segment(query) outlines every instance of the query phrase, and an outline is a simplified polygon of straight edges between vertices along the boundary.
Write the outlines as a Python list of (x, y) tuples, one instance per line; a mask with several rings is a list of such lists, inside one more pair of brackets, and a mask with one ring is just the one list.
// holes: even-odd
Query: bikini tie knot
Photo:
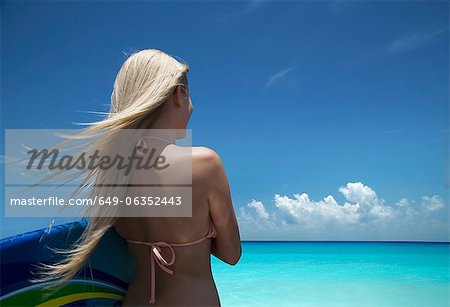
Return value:
[[(165, 272), (171, 275), (175, 272), (166, 266), (170, 266), (174, 264), (176, 258), (175, 251), (171, 245), (165, 242), (156, 242), (151, 244), (150, 252), (151, 270), (151, 294), (149, 303), (155, 303), (155, 263), (157, 263), (160, 268)], [(167, 248), (170, 252), (171, 256), (170, 261), (168, 261), (163, 257), (161, 253), (163, 248)]]
[[(175, 253), (174, 247), (180, 247), (193, 245), (204, 241), (209, 238), (213, 238), (217, 236), (217, 233), (214, 225), (211, 221), (210, 227), (206, 235), (199, 239), (190, 242), (182, 243), (174, 243), (170, 244), (162, 241), (153, 243), (145, 241), (127, 240), (129, 243), (145, 245), (149, 247), (149, 252), (151, 267), (151, 283), (150, 302), (151, 304), (155, 303), (155, 263), (165, 272), (171, 275), (175, 272), (167, 267), (174, 264), (176, 258)], [(170, 261), (168, 261), (163, 257), (161, 253), (164, 248), (165, 248), (169, 251), (171, 256)]]

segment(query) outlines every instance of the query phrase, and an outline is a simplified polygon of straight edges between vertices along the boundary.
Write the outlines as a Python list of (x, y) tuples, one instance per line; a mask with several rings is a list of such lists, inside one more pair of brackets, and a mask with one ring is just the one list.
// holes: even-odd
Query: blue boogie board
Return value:
[(106, 233), (82, 270), (63, 287), (46, 297), (42, 288), (47, 284), (30, 282), (29, 279), (36, 277), (30, 271), (36, 271), (35, 265), (40, 262), (49, 263), (57, 261), (61, 258), (46, 247), (59, 248), (64, 248), (68, 247), (79, 238), (87, 225), (87, 221), (82, 221), (53, 226), (48, 234), (45, 228), (0, 240), (0, 255), (1, 263), (0, 306), (121, 306), (122, 299), (133, 276), (135, 268), (135, 262), (128, 250), (126, 241), (121, 238), (113, 228)]

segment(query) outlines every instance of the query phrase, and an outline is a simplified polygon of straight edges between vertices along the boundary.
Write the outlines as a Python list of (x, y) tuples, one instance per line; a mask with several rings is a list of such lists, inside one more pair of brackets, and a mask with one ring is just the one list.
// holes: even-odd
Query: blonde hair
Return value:
[[(160, 50), (154, 49), (146, 49), (132, 53), (125, 61), (116, 76), (111, 97), (110, 111), (104, 119), (90, 124), (77, 135), (69, 137), (66, 143), (84, 139), (88, 139), (87, 145), (91, 151), (96, 148), (105, 148), (119, 129), (135, 129), (148, 128), (158, 117), (166, 100), (172, 96), (177, 86), (187, 86), (187, 74), (190, 67)], [(64, 255), (64, 259), (55, 264), (42, 264), (39, 268), (39, 277), (31, 281), (36, 282), (55, 281), (51, 287), (63, 284), (76, 275), (82, 268), (104, 235), (113, 225), (117, 218), (113, 216), (102, 217), (96, 216), (89, 219), (88, 224), (82, 235), (72, 248), (65, 250), (52, 249)], [(90, 171), (83, 183), (90, 182), (99, 182), (99, 178), (109, 176), (103, 172), (97, 169), (94, 171)], [(125, 192), (121, 191), (111, 191), (117, 195)], [(94, 188), (93, 193), (99, 193)]]

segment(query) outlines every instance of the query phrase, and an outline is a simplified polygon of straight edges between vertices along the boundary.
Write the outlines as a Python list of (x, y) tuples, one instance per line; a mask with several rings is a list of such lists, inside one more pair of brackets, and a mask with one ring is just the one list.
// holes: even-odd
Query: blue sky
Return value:
[[(83, 111), (107, 111), (114, 78), (127, 54), (144, 48), (156, 48), (185, 59), (190, 65), (190, 87), (194, 108), (189, 126), (193, 131), (193, 144), (212, 147), (221, 157), (228, 173), (235, 209), (239, 219), (242, 238), (248, 240), (404, 240), (449, 241), (448, 106), (449, 38), (448, 1), (246, 1), (212, 2), (208, 1), (90, 2), (8, 2), (2, 2), (1, 80), (2, 129), (39, 128), (74, 128), (73, 122), (86, 122), (95, 119)], [(2, 236), (46, 226), (50, 219), (15, 219), (2, 217)]]

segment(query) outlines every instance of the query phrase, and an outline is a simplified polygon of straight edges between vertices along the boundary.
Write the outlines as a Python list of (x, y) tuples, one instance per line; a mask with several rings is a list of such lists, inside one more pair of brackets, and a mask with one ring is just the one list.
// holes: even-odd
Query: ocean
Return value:
[(450, 243), (346, 242), (242, 242), (243, 251), (241, 259), (235, 266), (231, 266), (212, 256), (212, 269), (222, 306), (226, 307), (245, 306), (418, 306), (450, 306)]

